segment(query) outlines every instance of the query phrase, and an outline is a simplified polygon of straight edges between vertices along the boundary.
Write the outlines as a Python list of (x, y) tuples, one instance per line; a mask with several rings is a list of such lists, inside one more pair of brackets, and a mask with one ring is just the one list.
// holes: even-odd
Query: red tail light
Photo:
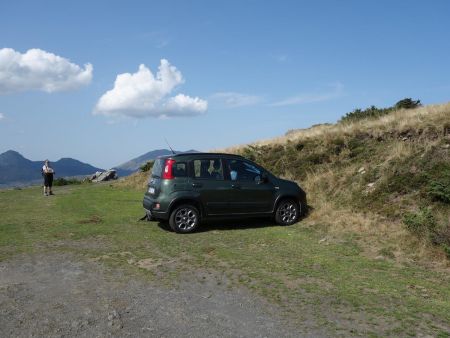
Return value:
[(175, 162), (175, 160), (173, 159), (166, 159), (164, 169), (162, 175), (162, 179), (172, 179), (174, 178), (172, 169)]

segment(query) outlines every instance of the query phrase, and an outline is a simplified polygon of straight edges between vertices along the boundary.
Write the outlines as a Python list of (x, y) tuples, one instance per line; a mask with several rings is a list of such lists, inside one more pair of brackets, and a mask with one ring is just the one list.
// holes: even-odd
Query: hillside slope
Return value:
[(293, 130), (283, 137), (228, 149), (224, 151), (242, 154), (279, 175), (298, 181), (307, 191), (313, 210), (308, 221), (327, 225), (333, 229), (376, 235), (376, 240), (380, 242), (375, 252), (394, 257), (409, 249), (415, 259), (431, 251), (439, 257), (450, 256), (450, 104), (427, 106), (410, 110), (400, 110), (376, 119), (364, 119), (357, 122), (318, 126), (303, 130)]

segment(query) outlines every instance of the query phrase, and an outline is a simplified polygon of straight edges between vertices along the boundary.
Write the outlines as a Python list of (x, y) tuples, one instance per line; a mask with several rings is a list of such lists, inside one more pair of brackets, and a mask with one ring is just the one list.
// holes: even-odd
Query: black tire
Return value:
[(299, 218), (300, 214), (300, 208), (298, 202), (292, 199), (282, 199), (277, 205), (275, 212), (275, 220), (277, 224), (282, 225), (291, 225), (297, 222)]
[(188, 204), (184, 204), (176, 207), (172, 211), (169, 220), (169, 224), (173, 231), (180, 233), (188, 233), (192, 232), (196, 230), (200, 222), (198, 209), (192, 205)]

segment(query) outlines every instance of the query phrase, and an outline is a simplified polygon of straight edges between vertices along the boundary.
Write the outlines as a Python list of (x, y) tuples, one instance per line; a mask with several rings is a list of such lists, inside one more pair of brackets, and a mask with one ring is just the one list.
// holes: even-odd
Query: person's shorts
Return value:
[(44, 174), (44, 186), (47, 187), (52, 187), (53, 179), (53, 174)]

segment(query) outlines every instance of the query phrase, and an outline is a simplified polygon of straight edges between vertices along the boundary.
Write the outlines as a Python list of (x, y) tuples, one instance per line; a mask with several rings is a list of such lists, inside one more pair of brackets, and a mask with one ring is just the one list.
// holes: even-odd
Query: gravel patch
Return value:
[(323, 332), (312, 331), (311, 326), (301, 328), (289, 324), (286, 319), (281, 317), (279, 309), (252, 294), (245, 288), (227, 287), (222, 283), (218, 284), (216, 277), (201, 276), (201, 281), (195, 276), (183, 276), (177, 288), (170, 288), (156, 285), (139, 277), (129, 277), (118, 269), (112, 270), (97, 262), (81, 260), (77, 257), (69, 254), (49, 254), (20, 256), (0, 263), (0, 337), (60, 337), (64, 336), (91, 337), (119, 336), (148, 337), (313, 337), (324, 336)]

